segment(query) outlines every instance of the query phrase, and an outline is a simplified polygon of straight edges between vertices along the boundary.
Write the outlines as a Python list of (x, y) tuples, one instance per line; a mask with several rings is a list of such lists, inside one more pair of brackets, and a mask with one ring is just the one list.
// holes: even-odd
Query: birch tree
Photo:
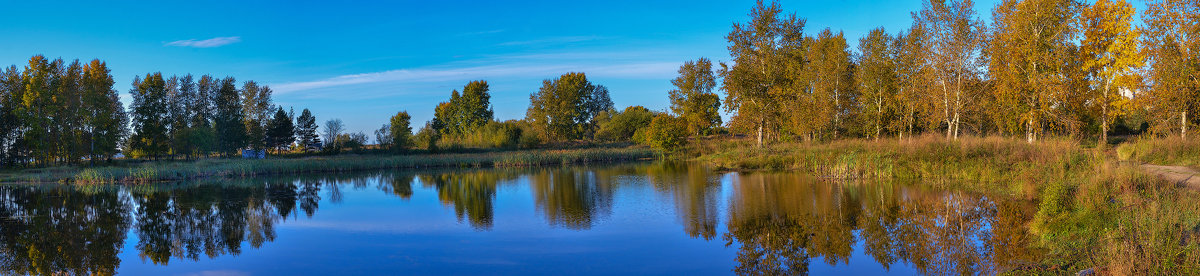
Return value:
[(868, 35), (860, 39), (858, 60), (855, 73), (855, 83), (862, 98), (863, 116), (874, 132), (867, 135), (872, 136), (877, 140), (883, 133), (885, 126), (892, 117), (893, 112), (896, 101), (895, 87), (896, 73), (892, 50), (893, 38), (881, 27), (870, 31)]
[(1091, 84), (1092, 98), (1100, 107), (1099, 118), (1101, 125), (1099, 141), (1101, 145), (1107, 144), (1107, 134), (1110, 128), (1108, 123), (1116, 116), (1122, 115), (1129, 100), (1118, 92), (1122, 89), (1131, 91), (1136, 89), (1139, 75), (1136, 70), (1144, 65), (1144, 57), (1139, 46), (1141, 30), (1133, 25), (1134, 7), (1123, 0), (1100, 0), (1083, 9), (1079, 22), (1084, 37), (1081, 43), (1081, 53), (1084, 69), (1088, 74)]
[(755, 133), (758, 147), (763, 145), (765, 128), (779, 126), (782, 118), (782, 109), (787, 108), (781, 104), (780, 96), (787, 93), (786, 49), (795, 49), (803, 39), (804, 20), (798, 18), (793, 14), (783, 18), (781, 6), (776, 2), (767, 4), (759, 0), (750, 14), (751, 20), (745, 23), (733, 23), (733, 30), (725, 37), (729, 43), (728, 49), (732, 58), (732, 64), (721, 63), (722, 88), (727, 94), (724, 101), (725, 109), (733, 114), (730, 125), (743, 129), (752, 129)]
[(935, 107), (940, 114), (936, 119), (946, 126), (947, 138), (957, 139), (963, 117), (964, 107), (974, 99), (974, 95), (969, 91), (972, 78), (979, 78), (983, 62), (981, 55), (985, 40), (986, 27), (978, 17), (972, 0), (930, 0), (924, 3), (923, 8), (919, 13), (918, 22), (923, 22), (930, 35), (930, 53), (927, 57), (934, 74), (934, 85), (941, 87), (936, 99), (938, 103)]
[(1149, 3), (1143, 18), (1146, 22), (1146, 35), (1144, 42), (1148, 52), (1148, 61), (1150, 69), (1148, 79), (1150, 86), (1148, 98), (1146, 102), (1155, 119), (1154, 126), (1159, 131), (1164, 131), (1168, 128), (1177, 127), (1181, 137), (1187, 137), (1188, 126), (1194, 123), (1196, 110), (1200, 107), (1195, 99), (1200, 98), (1200, 31), (1200, 2), (1185, 0), (1162, 0)]

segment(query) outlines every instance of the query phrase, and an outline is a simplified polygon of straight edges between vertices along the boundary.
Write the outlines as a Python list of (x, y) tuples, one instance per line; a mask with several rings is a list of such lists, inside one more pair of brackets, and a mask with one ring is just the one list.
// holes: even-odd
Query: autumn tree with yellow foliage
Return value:
[(1111, 121), (1126, 110), (1129, 102), (1128, 98), (1119, 93), (1122, 89), (1129, 91), (1137, 89), (1140, 76), (1136, 70), (1144, 65), (1144, 57), (1139, 46), (1141, 30), (1133, 25), (1134, 7), (1123, 0), (1099, 0), (1093, 4), (1082, 9), (1079, 26), (1083, 34), (1080, 49), (1080, 53), (1085, 70), (1091, 83), (1091, 98), (1101, 108), (1098, 116), (1101, 126), (1099, 142), (1106, 145)]
[(1047, 122), (1059, 119), (1060, 110), (1055, 110), (1066, 105), (1062, 102), (1069, 97), (1060, 93), (1069, 92), (1066, 68), (1072, 53), (1070, 39), (1073, 33), (1072, 24), (1076, 7), (1074, 2), (1057, 0), (1006, 0), (993, 11), (993, 30), (986, 53), (991, 58), (988, 74), (992, 82), (992, 111), (998, 126), (1009, 133), (1025, 132), (1026, 140), (1032, 143), (1041, 133)]
[(1195, 123), (1195, 114), (1200, 107), (1200, 67), (1200, 2), (1192, 0), (1161, 0), (1149, 3), (1143, 17), (1146, 22), (1146, 35), (1143, 42), (1148, 54), (1149, 71), (1147, 77), (1149, 88), (1146, 98), (1143, 102), (1153, 118), (1153, 128), (1158, 132), (1169, 132), (1168, 129), (1178, 129), (1181, 137), (1187, 137), (1188, 126)]

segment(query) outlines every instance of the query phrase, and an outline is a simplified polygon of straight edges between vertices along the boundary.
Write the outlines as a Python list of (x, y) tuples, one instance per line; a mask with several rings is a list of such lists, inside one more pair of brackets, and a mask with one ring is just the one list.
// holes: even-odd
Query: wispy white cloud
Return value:
[(504, 29), (496, 29), (494, 30), (489, 30), (472, 32), (468, 32), (459, 34), (459, 36), (471, 36), (484, 35), (500, 33), (507, 31)]
[(167, 46), (183, 47), (206, 48), (218, 47), (240, 42), (241, 40), (240, 36), (233, 36), (231, 37), (218, 37), (202, 40), (191, 39), (168, 42), (163, 45)]
[(501, 46), (515, 46), (528, 45), (551, 44), (555, 44), (572, 43), (590, 41), (605, 39), (604, 37), (596, 36), (565, 36), (561, 37), (555, 37), (542, 39), (519, 41), (511, 41), (497, 44)]
[(679, 62), (631, 62), (627, 63), (586, 63), (564, 64), (538, 64), (522, 63), (457, 67), (437, 67), (410, 69), (402, 69), (368, 73), (344, 75), (319, 80), (288, 83), (273, 86), (277, 95), (300, 91), (378, 83), (404, 82), (413, 83), (425, 83), (508, 77), (545, 78), (568, 72), (584, 72), (591, 76), (641, 79), (670, 78), (679, 66)]

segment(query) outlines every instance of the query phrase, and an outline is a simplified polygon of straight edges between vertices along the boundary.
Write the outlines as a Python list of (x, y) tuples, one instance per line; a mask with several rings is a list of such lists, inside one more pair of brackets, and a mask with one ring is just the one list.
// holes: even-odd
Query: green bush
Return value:
[(639, 141), (657, 150), (664, 152), (673, 152), (679, 149), (686, 144), (687, 129), (685, 120), (666, 114), (659, 114), (653, 118), (648, 127), (644, 128), (644, 141)]
[(630, 106), (624, 110), (598, 120), (598, 130), (595, 136), (597, 140), (614, 142), (631, 141), (637, 141), (634, 137), (639, 130), (649, 125), (654, 117), (660, 113), (652, 111), (642, 106)]

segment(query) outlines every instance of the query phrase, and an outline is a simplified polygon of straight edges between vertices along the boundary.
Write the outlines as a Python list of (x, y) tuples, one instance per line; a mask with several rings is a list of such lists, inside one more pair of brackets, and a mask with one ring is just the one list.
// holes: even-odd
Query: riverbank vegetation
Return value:
[[(1197, 273), (1200, 267), (1200, 242), (1195, 237), (1200, 234), (1200, 204), (1195, 191), (1179, 188), (1176, 184), (1143, 172), (1134, 164), (1119, 161), (1112, 150), (1084, 146), (1073, 140), (1061, 138), (1043, 139), (1034, 143), (1001, 137), (980, 137), (964, 136), (955, 141), (933, 134), (904, 140), (886, 139), (852, 139), (818, 143), (806, 142), (776, 143), (759, 148), (753, 138), (700, 140), (693, 143), (685, 150), (693, 159), (720, 169), (744, 171), (799, 171), (831, 179), (870, 179), (874, 181), (913, 181), (942, 189), (963, 189), (979, 191), (999, 196), (1021, 198), (1037, 203), (1037, 212), (1028, 226), (1038, 245), (1050, 251), (1043, 263), (1026, 268), (1029, 273), (1074, 273), (1091, 267), (1118, 274), (1158, 274)], [(1130, 143), (1133, 147), (1151, 147), (1164, 144), (1177, 145), (1173, 149), (1197, 149), (1175, 140), (1148, 139)]]

